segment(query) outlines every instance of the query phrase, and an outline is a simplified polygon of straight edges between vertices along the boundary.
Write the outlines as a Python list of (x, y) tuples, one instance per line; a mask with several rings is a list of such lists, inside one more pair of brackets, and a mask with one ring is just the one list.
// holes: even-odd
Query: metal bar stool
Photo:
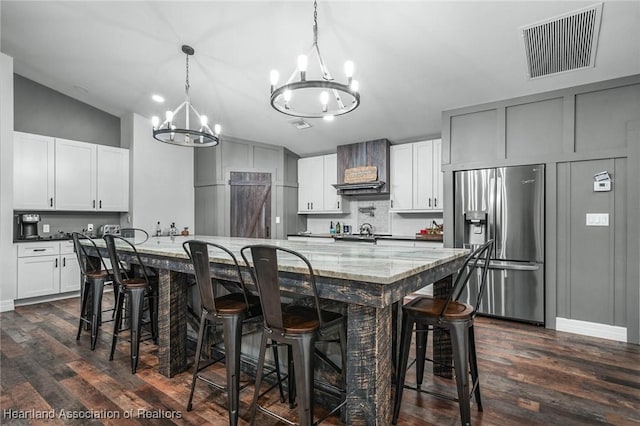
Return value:
[[(475, 346), (475, 339), (473, 325), (477, 307), (481, 300), (484, 291), (491, 253), (494, 241), (490, 240), (473, 251), (466, 259), (458, 273), (451, 291), (446, 299), (434, 298), (430, 296), (419, 296), (403, 306), (403, 311), (399, 363), (396, 375), (396, 391), (392, 423), (396, 425), (399, 415), (404, 387), (458, 402), (462, 425), (470, 425), (470, 394), (474, 395), (479, 411), (482, 411)], [(456, 374), (457, 398), (421, 389), (428, 331), (435, 327), (449, 330), (452, 343), (454, 367)], [(405, 385), (405, 378), (408, 367), (409, 352), (414, 322), (416, 326), (416, 367), (417, 383), (416, 387)], [(479, 286), (474, 306), (459, 301), (469, 282), (474, 276)], [(472, 379), (471, 392), (469, 388), (469, 373)]]
[[(238, 424), (239, 408), (240, 377), (242, 325), (250, 321), (259, 321), (261, 313), (259, 299), (246, 291), (239, 265), (236, 258), (231, 251), (220, 245), (203, 241), (190, 240), (183, 243), (183, 247), (193, 264), (200, 299), (201, 309), (193, 376), (191, 384), (191, 389), (187, 406), (187, 411), (191, 411), (196, 380), (199, 379), (219, 389), (227, 392), (229, 419), (229, 423), (234, 426)], [(209, 254), (210, 250), (216, 251), (228, 258), (231, 270), (229, 279), (224, 281), (235, 286), (236, 292), (223, 295), (217, 294), (216, 287), (219, 280), (211, 276)], [(205, 333), (208, 326), (222, 324), (224, 348), (225, 353), (224, 357), (201, 365), (203, 344), (206, 338)], [(222, 386), (200, 374), (203, 370), (225, 358), (227, 381), (226, 386)], [(281, 383), (277, 350), (274, 345), (274, 356), (282, 400), (284, 400), (284, 395)]]
[(113, 276), (116, 283), (120, 288), (120, 293), (117, 301), (115, 321), (111, 350), (109, 360), (113, 360), (119, 333), (124, 330), (122, 326), (122, 318), (125, 295), (127, 299), (127, 317), (128, 327), (130, 331), (131, 361), (132, 374), (135, 374), (139, 359), (139, 347), (141, 336), (142, 314), (145, 298), (149, 304), (151, 334), (153, 341), (157, 345), (158, 333), (158, 323), (157, 319), (158, 309), (158, 279), (154, 276), (149, 276), (145, 268), (141, 266), (142, 276), (130, 278), (123, 267), (117, 252), (117, 244), (120, 248), (133, 252), (139, 264), (144, 265), (134, 244), (125, 238), (113, 235), (105, 235), (104, 238), (113, 269)]
[[(102, 308), (102, 302), (104, 286), (113, 284), (112, 277), (106, 266), (101, 255), (98, 262), (92, 261), (89, 257), (84, 246), (80, 242), (80, 238), (89, 241), (98, 253), (95, 242), (90, 238), (83, 234), (74, 232), (72, 238), (81, 273), (81, 303), (79, 325), (76, 340), (80, 340), (83, 325), (88, 326), (91, 331), (91, 350), (95, 350), (97, 339), (98, 329), (101, 324)], [(117, 300), (117, 289), (114, 285), (114, 294)]]
[[(298, 399), (299, 425), (309, 426), (320, 422), (340, 409), (346, 402), (344, 389), (333, 389), (341, 401), (323, 418), (314, 423), (314, 373), (313, 362), (316, 342), (337, 335), (341, 347), (342, 365), (342, 379), (344, 385), (346, 352), (346, 322), (344, 317), (337, 313), (321, 310), (317, 293), (315, 277), (312, 266), (307, 258), (293, 250), (271, 245), (252, 245), (241, 248), (241, 255), (247, 265), (254, 264), (251, 273), (257, 287), (263, 312), (264, 330), (261, 343), (251, 417), (252, 425), (258, 410), (287, 423), (294, 424), (282, 417), (258, 404), (263, 373), (267, 339), (288, 345), (292, 350), (296, 392)], [(288, 304), (284, 297), (289, 296), (281, 286), (281, 277), (278, 268), (279, 257), (288, 266), (304, 269), (312, 295), (312, 307)], [(252, 264), (247, 257), (247, 251), (251, 252)], [(326, 391), (330, 390), (330, 386), (326, 385), (321, 388)], [(290, 396), (293, 390), (289, 388)]]

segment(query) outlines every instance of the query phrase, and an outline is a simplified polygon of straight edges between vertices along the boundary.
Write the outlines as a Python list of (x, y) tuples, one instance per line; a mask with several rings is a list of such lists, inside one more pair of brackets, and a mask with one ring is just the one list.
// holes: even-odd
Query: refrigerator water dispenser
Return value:
[(467, 246), (484, 244), (487, 240), (487, 211), (468, 211), (464, 213), (465, 224), (464, 239), (464, 245)]

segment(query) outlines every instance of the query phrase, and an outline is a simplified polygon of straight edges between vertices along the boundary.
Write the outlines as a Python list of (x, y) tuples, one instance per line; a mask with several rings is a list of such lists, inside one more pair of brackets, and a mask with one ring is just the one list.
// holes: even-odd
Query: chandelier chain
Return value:
[(317, 0), (314, 0), (314, 25), (313, 29), (314, 35), (314, 45), (317, 45), (317, 40), (318, 36), (317, 35), (318, 31), (317, 18)]
[(185, 87), (185, 91), (188, 97), (189, 87), (190, 89), (189, 76), (189, 56), (190, 55), (186, 54), (186, 74)]

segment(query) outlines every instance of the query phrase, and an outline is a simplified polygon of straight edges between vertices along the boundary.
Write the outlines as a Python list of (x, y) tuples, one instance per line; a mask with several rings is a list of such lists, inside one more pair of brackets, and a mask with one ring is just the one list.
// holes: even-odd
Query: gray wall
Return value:
[[(617, 326), (627, 327), (628, 342), (640, 343), (640, 277), (638, 265), (640, 255), (637, 219), (640, 215), (638, 196), (640, 113), (640, 75), (487, 104), (443, 112), (443, 169), (445, 173), (445, 230), (453, 227), (453, 173), (458, 170), (512, 165), (546, 163), (546, 288), (545, 319), (547, 327), (555, 328), (555, 318), (559, 317)], [(593, 174), (604, 170), (610, 171), (613, 181), (611, 192), (593, 192)], [(609, 227), (586, 227), (586, 213), (609, 213)], [(453, 233), (445, 233), (445, 246), (453, 246)]]
[(120, 118), (107, 113), (14, 73), (14, 130), (24, 132), (99, 144), (120, 147)]
[[(224, 138), (218, 147), (194, 149), (195, 176), (194, 180), (195, 192), (195, 234), (212, 235), (230, 235), (229, 216), (230, 210), (229, 171), (251, 171), (272, 173), (272, 220), (273, 238), (282, 239), (288, 234), (297, 232), (298, 227), (297, 206), (297, 155), (284, 148), (255, 142), (232, 138)], [(280, 224), (275, 223), (275, 216), (280, 216)]]

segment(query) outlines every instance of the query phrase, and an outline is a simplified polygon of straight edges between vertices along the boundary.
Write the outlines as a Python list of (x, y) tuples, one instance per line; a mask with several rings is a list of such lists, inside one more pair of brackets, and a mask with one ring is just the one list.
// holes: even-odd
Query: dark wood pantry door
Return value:
[(245, 172), (230, 172), (230, 195), (231, 207), (230, 236), (235, 237), (262, 238), (271, 238), (271, 173)]

